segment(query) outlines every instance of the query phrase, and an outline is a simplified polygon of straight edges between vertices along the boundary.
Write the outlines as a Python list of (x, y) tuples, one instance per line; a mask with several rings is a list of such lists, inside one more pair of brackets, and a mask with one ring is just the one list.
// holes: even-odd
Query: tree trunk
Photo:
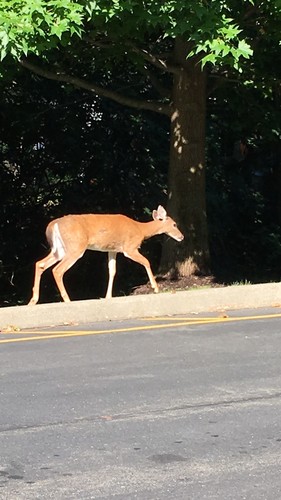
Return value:
[(175, 40), (174, 55), (174, 62), (182, 68), (180, 73), (174, 76), (172, 100), (171, 132), (167, 211), (177, 222), (180, 229), (185, 235), (185, 240), (179, 244), (170, 239), (164, 243), (161, 261), (161, 272), (188, 276), (196, 272), (207, 272), (209, 268), (209, 254), (206, 213), (205, 184), (205, 125), (206, 103), (206, 76), (194, 59), (185, 60), (189, 50), (188, 44), (179, 38)]

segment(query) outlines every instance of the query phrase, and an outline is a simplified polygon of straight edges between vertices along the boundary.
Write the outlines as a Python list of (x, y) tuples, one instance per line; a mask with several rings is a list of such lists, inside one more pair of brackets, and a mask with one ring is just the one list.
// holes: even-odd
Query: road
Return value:
[(274, 500), (281, 498), (281, 372), (280, 363), (281, 341), (281, 316), (280, 309), (231, 312), (226, 318), (215, 315), (156, 319), (91, 324), (84, 327), (71, 325), (56, 330), (26, 331), (0, 334), (0, 498), (4, 500), (80, 499), (149, 500), (223, 499)]

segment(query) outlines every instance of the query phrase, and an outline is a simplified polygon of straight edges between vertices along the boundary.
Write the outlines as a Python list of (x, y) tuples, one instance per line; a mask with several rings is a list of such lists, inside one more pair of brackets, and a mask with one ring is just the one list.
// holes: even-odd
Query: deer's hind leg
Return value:
[(35, 264), (35, 275), (33, 289), (33, 294), (31, 300), (29, 301), (29, 305), (34, 305), (38, 302), (39, 296), (40, 283), (42, 274), (49, 268), (56, 263), (60, 259), (54, 255), (52, 251), (43, 259), (42, 259)]
[(65, 272), (71, 268), (79, 258), (83, 256), (85, 249), (81, 254), (81, 250), (78, 252), (73, 252), (70, 254), (66, 254), (60, 262), (54, 267), (53, 271), (53, 275), (56, 283), (61, 295), (64, 302), (70, 302), (70, 299), (63, 283), (63, 279)]

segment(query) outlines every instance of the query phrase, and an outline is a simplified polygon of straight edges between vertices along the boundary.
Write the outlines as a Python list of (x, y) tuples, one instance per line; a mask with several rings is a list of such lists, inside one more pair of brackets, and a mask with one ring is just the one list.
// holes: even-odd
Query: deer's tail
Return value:
[(65, 255), (66, 252), (64, 243), (59, 229), (59, 225), (57, 221), (53, 224), (48, 226), (46, 232), (46, 236), (52, 252), (58, 260), (62, 260)]

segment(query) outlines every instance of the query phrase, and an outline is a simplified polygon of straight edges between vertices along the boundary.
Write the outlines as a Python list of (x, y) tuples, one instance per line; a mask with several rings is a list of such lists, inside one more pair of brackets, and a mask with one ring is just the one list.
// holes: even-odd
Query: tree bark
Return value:
[(180, 74), (175, 74), (173, 82), (172, 103), (170, 151), (167, 212), (178, 222), (180, 230), (185, 234), (185, 240), (179, 244), (169, 238), (164, 244), (163, 248), (160, 269), (162, 273), (176, 274), (183, 276), (188, 276), (196, 272), (208, 272), (209, 266), (209, 252), (207, 228), (205, 189), (205, 122), (206, 100), (206, 75), (194, 58), (186, 60), (186, 56), (190, 50), (187, 42), (177, 37), (174, 48), (174, 62), (182, 67)]

